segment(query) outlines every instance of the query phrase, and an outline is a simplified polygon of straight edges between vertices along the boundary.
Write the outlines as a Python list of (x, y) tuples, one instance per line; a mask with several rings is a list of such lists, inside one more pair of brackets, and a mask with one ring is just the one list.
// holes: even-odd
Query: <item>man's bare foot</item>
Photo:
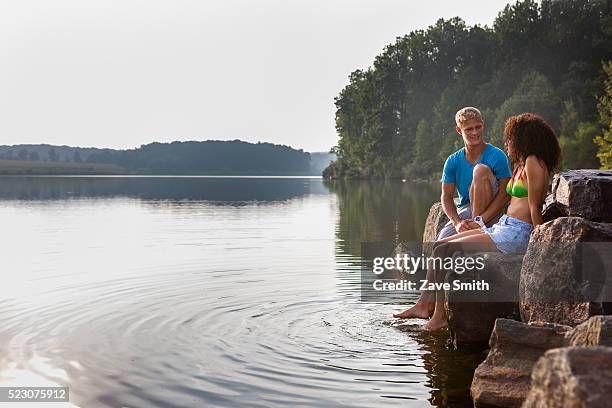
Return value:
[(433, 319), (421, 327), (422, 330), (431, 332), (434, 331), (440, 330), (448, 327), (448, 323), (446, 319), (442, 320), (443, 319)]
[(421, 302), (417, 302), (414, 306), (402, 312), (397, 314), (393, 314), (393, 317), (402, 319), (413, 318), (429, 319), (433, 314), (434, 309), (425, 304)]

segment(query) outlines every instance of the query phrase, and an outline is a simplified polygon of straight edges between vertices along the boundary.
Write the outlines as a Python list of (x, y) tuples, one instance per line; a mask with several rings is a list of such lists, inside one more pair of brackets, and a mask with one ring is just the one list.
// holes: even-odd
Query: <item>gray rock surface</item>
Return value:
[(436, 202), (431, 207), (426, 221), (423, 236), (423, 245), (424, 243), (423, 253), (427, 255), (431, 254), (432, 249), (431, 245), (436, 239), (440, 231), (449, 220), (443, 210), (440, 202)]
[(612, 348), (606, 347), (569, 347), (550, 350), (545, 353), (534, 366), (531, 377), (531, 387), (522, 408), (606, 408), (612, 406)]
[(447, 274), (445, 280), (450, 283), (456, 280), (466, 283), (483, 280), (489, 284), (490, 291), (445, 291), (445, 307), (448, 319), (450, 336), (453, 345), (456, 349), (464, 347), (477, 347), (486, 348), (497, 318), (519, 319), (518, 296), (519, 275), (521, 269), (522, 255), (509, 255), (498, 253), (476, 253), (469, 256), (474, 257), (483, 256), (485, 260), (485, 268), (480, 271), (474, 269), (460, 274), (452, 271)]
[(592, 222), (579, 217), (562, 217), (538, 226), (534, 230), (521, 268), (519, 293), (521, 318), (524, 322), (543, 321), (575, 326), (585, 321), (591, 316), (604, 313), (603, 300), (611, 298), (612, 285), (605, 283), (612, 278), (610, 271), (611, 264), (609, 246), (612, 241), (612, 224)]
[(543, 221), (546, 222), (551, 221), (557, 218), (567, 216), (564, 207), (559, 203), (554, 201), (554, 197), (552, 193), (547, 195), (543, 208), (542, 213), (543, 217)]
[(521, 322), (507, 319), (497, 319), (490, 340), (490, 350), (485, 361), (478, 366), (475, 372), (471, 387), (471, 393), (476, 407), (494, 406), (499, 407), (520, 407), (528, 393), (532, 368), (537, 361), (548, 349), (565, 346), (565, 335), (571, 328), (567, 326), (538, 322), (529, 325)]
[(532, 369), (539, 358), (543, 356), (545, 352), (551, 349), (569, 346), (587, 346), (591, 347), (602, 346), (608, 346), (612, 344), (612, 316), (593, 316), (586, 322), (574, 328), (553, 323), (535, 322), (528, 324), (506, 319), (497, 319), (490, 341), (490, 349), (485, 361), (478, 366), (474, 374), (471, 391), (476, 406), (519, 407), (527, 397), (530, 387)]
[(578, 217), (582, 217), (588, 220), (602, 222), (612, 222), (612, 178), (612, 171), (594, 170), (572, 170), (559, 173), (554, 176), (552, 187), (552, 201), (546, 206), (549, 207), (554, 202), (560, 212), (565, 216)]

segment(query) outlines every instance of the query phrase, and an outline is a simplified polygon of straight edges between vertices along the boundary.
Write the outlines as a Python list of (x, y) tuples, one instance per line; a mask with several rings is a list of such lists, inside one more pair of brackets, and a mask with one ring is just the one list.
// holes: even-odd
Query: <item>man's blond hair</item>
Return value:
[(455, 118), (457, 126), (461, 126), (467, 121), (471, 119), (476, 119), (483, 122), (482, 114), (477, 108), (471, 107), (465, 107), (456, 112)]

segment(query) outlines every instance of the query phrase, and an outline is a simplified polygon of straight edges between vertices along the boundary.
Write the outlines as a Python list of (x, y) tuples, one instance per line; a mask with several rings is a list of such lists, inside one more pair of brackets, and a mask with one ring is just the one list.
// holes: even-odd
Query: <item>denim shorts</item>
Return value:
[[(458, 233), (450, 220), (440, 231), (437, 236), (436, 241), (449, 237)], [(471, 204), (469, 203), (457, 208), (459, 218), (462, 220), (472, 218), (472, 211)], [(497, 195), (499, 188), (499, 181), (494, 177), (491, 182), (493, 197)], [(499, 220), (500, 213), (486, 224), (491, 225)], [(471, 196), (470, 201), (471, 203)]]
[(526, 252), (531, 233), (533, 229), (533, 225), (529, 223), (519, 219), (505, 215), (503, 215), (496, 224), (490, 227), (483, 227), (482, 229), (493, 241), (500, 252), (508, 254), (520, 254)]

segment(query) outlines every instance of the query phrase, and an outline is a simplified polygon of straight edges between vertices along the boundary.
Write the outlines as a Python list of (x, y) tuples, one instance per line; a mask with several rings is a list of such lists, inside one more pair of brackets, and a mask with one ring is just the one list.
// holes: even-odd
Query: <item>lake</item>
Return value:
[(398, 322), (390, 316), (406, 305), (360, 302), (360, 243), (371, 241), (420, 241), (429, 206), (440, 197), (438, 185), (378, 181), (330, 182), (318, 178), (278, 177), (0, 177), (0, 220), (3, 230), (1, 266), (5, 280), (0, 287), (0, 380), (14, 379), (33, 385), (44, 379), (70, 388), (70, 402), (83, 407), (319, 407), (340, 406), (363, 407), (468, 407), (472, 371), (483, 356), (450, 350), (446, 333), (432, 335), (416, 330), (423, 321)]

